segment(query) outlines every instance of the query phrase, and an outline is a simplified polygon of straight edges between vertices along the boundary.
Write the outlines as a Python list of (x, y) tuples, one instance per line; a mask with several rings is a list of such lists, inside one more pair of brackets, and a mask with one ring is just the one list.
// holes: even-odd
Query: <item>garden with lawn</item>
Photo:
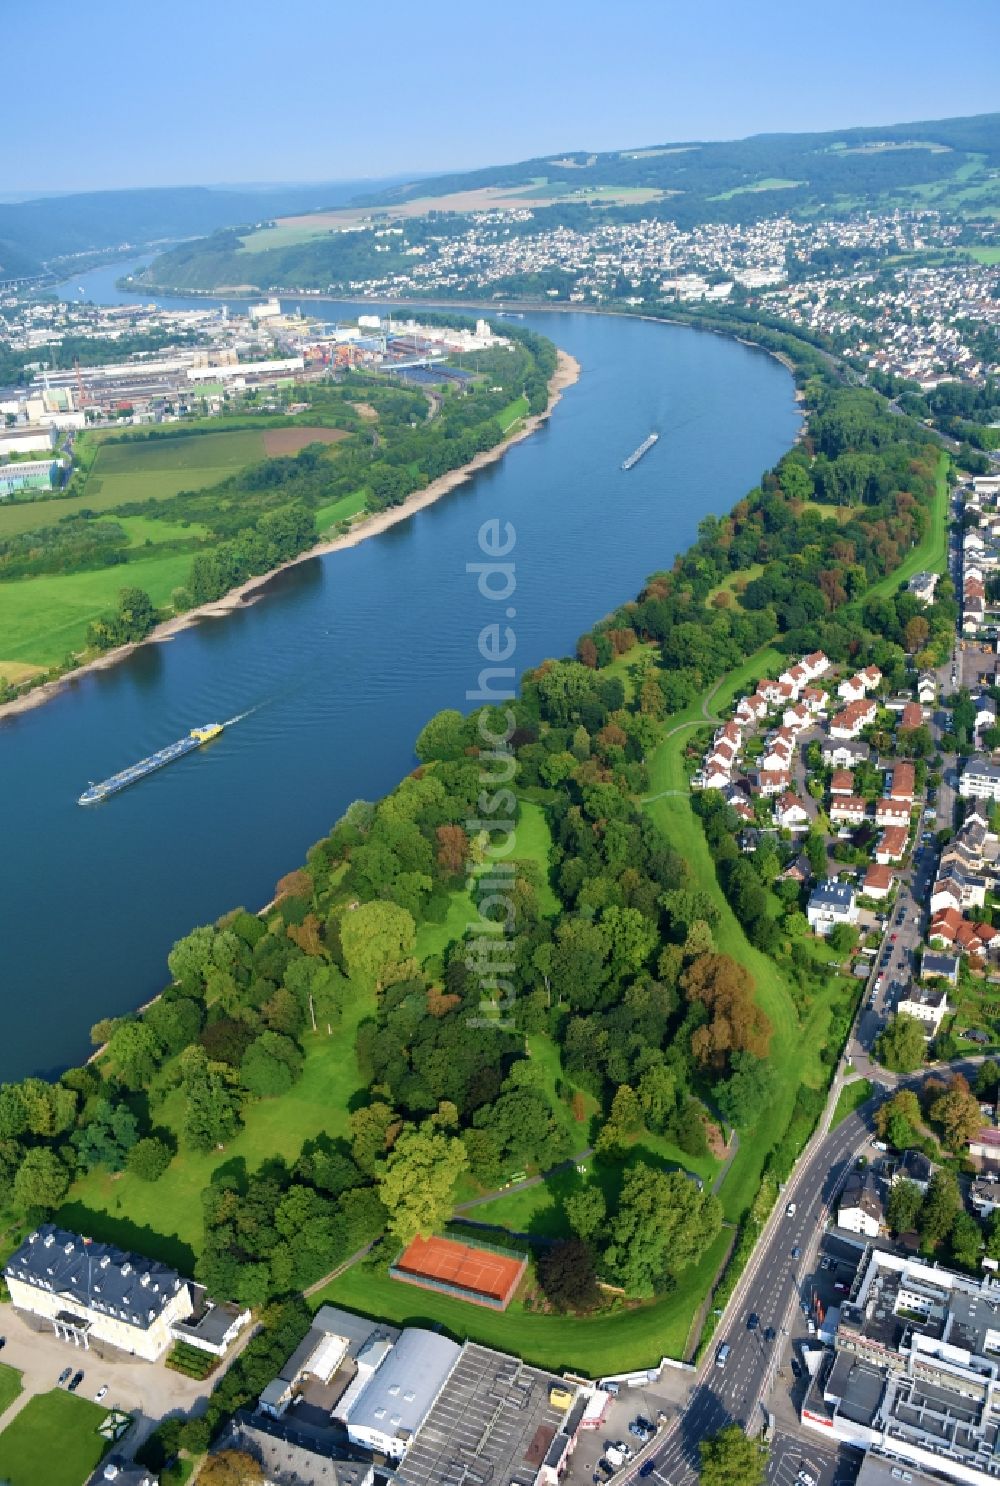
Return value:
[(81, 1486), (97, 1466), (107, 1448), (107, 1443), (98, 1432), (108, 1410), (63, 1390), (54, 1391), (33, 1397), (0, 1434), (0, 1479), (14, 1486)]

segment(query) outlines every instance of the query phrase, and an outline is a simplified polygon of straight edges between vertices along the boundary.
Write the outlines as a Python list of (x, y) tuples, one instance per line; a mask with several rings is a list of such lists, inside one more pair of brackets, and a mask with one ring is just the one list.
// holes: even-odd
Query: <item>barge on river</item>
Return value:
[(623, 461), (621, 469), (626, 472), (632, 469), (639, 461), (655, 444), (659, 438), (659, 433), (651, 432), (648, 436), (628, 458)]
[(78, 804), (85, 805), (100, 802), (137, 782), (149, 774), (197, 749), (219, 735), (225, 727), (226, 723), (210, 723), (193, 729), (184, 737), (97, 784), (93, 784), (79, 797)]

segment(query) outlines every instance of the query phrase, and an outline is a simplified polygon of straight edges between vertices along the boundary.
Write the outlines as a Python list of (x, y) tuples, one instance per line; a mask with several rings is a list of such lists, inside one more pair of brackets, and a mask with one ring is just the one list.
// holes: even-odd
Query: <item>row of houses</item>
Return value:
[(935, 949), (949, 949), (981, 961), (1000, 952), (1000, 931), (979, 920), (974, 910), (984, 906), (987, 894), (996, 886), (1000, 840), (991, 830), (985, 813), (975, 808), (965, 819), (952, 841), (942, 851), (936, 879), (930, 891), (928, 941)]

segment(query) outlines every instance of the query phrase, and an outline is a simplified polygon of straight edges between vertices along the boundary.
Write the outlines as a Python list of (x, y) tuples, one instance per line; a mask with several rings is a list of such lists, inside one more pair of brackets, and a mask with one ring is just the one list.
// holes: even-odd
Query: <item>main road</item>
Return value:
[[(717, 1333), (718, 1345), (728, 1341), (730, 1352), (723, 1369), (716, 1364), (717, 1349), (705, 1358), (688, 1404), (655, 1457), (655, 1468), (647, 1478), (674, 1486), (693, 1486), (698, 1473), (698, 1443), (734, 1421), (754, 1433), (764, 1421), (762, 1406), (772, 1384), (794, 1307), (800, 1303), (812, 1265), (812, 1256), (823, 1231), (823, 1221), (842, 1182), (871, 1135), (873, 1115), (888, 1091), (880, 1089), (859, 1112), (853, 1113), (817, 1142), (780, 1197), (728, 1309), (728, 1327)], [(758, 1315), (759, 1323), (753, 1331), (746, 1328), (750, 1314)], [(794, 1216), (787, 1215), (788, 1204), (795, 1204)]]

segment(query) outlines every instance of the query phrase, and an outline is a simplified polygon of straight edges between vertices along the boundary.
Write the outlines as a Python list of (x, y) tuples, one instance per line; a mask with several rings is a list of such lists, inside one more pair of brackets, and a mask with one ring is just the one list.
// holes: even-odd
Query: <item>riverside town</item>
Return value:
[[(994, 1486), (1000, 1477), (1000, 117), (994, 107), (1000, 16), (988, 0), (867, 8), (854, 0), (817, 15), (779, 0), (702, 16), (639, 0), (621, 18), (590, 0), (487, 13), (454, 4), (353, 13), (295, 0), (280, 18), (249, 0), (237, 29), (221, 11), (179, 0), (168, 18), (120, 3), (62, 17), (40, 53), (37, 16), (5, 17), (5, 108), (20, 140), (0, 169), (0, 767), (6, 852), (0, 966), (0, 1484), (46, 1486)], [(45, 54), (56, 64), (43, 108), (18, 59)]]

